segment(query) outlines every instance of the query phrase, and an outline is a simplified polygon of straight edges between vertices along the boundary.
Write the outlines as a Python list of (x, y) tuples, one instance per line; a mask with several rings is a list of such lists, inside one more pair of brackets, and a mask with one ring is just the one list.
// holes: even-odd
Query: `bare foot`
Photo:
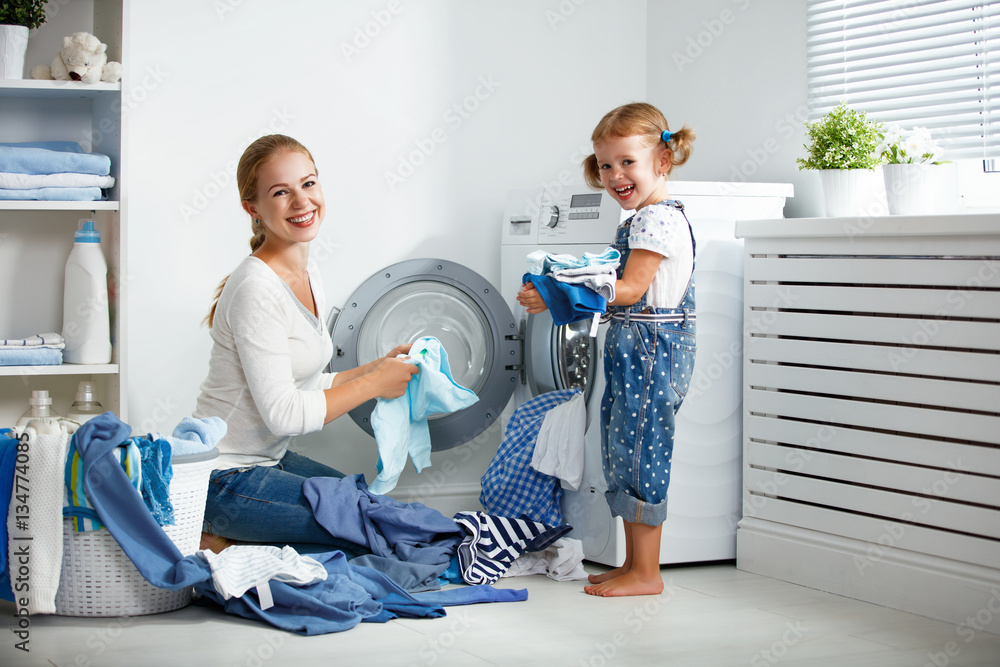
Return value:
[(659, 595), (664, 588), (662, 579), (657, 571), (655, 576), (648, 578), (641, 577), (638, 573), (633, 570), (622, 575), (595, 585), (583, 587), (587, 594), (604, 597), (647, 595)]
[(219, 553), (226, 548), (237, 543), (221, 536), (206, 533), (202, 532), (200, 542), (200, 550), (208, 550), (215, 553)]
[(605, 573), (588, 575), (588, 580), (593, 584), (599, 584), (627, 573), (630, 571), (630, 566), (624, 565), (613, 569)]

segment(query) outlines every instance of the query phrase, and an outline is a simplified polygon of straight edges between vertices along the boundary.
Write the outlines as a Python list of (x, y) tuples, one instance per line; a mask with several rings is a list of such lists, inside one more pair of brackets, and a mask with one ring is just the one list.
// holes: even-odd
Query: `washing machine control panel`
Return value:
[(502, 243), (516, 245), (594, 243), (594, 239), (606, 239), (605, 243), (612, 244), (614, 237), (614, 229), (628, 214), (605, 192), (593, 190), (584, 185), (561, 187), (558, 192), (541, 188), (511, 191), (508, 195)]

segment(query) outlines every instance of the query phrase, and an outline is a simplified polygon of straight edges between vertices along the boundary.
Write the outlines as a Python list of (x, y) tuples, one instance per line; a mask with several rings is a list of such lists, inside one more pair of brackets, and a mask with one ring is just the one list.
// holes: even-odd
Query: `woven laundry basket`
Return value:
[[(77, 533), (73, 530), (72, 519), (63, 520), (63, 555), (60, 582), (55, 601), (57, 615), (72, 616), (130, 616), (160, 613), (179, 609), (191, 603), (192, 591), (190, 587), (176, 591), (156, 588), (144, 579), (107, 529)], [(199, 549), (209, 477), (218, 456), (218, 449), (203, 454), (173, 457), (169, 496), (174, 509), (175, 524), (162, 528), (184, 556), (192, 554)]]

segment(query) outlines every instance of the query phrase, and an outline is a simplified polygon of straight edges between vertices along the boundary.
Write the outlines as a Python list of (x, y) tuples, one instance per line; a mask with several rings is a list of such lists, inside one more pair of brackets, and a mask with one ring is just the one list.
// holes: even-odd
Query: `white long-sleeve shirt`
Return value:
[[(319, 430), (325, 423), (326, 403), (323, 391), (332, 385), (333, 374), (323, 372), (332, 355), (333, 346), (329, 333), (321, 321), (301, 304), (290, 289), (265, 262), (251, 256), (244, 260), (230, 276), (219, 298), (211, 331), (213, 342), (208, 375), (202, 385), (193, 416), (197, 418), (220, 417), (228, 424), (227, 435), (216, 445), (221, 453), (215, 469), (254, 465), (275, 465), (284, 454), (292, 436)], [(310, 267), (309, 276), (318, 313), (323, 313), (324, 299), (321, 280)]]

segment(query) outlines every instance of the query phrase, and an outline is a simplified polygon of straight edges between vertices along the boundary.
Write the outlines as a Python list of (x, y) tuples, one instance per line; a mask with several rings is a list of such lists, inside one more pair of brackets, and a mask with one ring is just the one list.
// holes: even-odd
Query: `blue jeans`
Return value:
[(604, 364), (606, 385), (601, 407), (603, 467), (608, 489), (606, 496), (613, 516), (620, 516), (629, 522), (657, 526), (665, 521), (667, 514), (667, 497), (674, 440), (675, 416), (687, 392), (694, 364), (696, 344), (694, 323), (630, 322), (613, 321), (606, 335)]
[(257, 466), (216, 470), (211, 473), (205, 511), (205, 532), (242, 542), (280, 546), (289, 545), (301, 553), (310, 553), (341, 550), (349, 557), (370, 553), (367, 548), (334, 537), (315, 520), (311, 506), (302, 491), (302, 484), (310, 477), (344, 477), (344, 473), (288, 450), (277, 465), (271, 466)]

